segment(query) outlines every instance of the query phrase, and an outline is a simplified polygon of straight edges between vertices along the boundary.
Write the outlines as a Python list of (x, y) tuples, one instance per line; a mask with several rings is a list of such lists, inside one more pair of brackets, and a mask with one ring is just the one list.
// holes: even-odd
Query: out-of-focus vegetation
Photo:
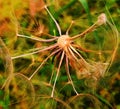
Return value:
[[(120, 109), (120, 68), (120, 56), (119, 54), (120, 50), (118, 46), (117, 54), (109, 51), (116, 49), (116, 44), (119, 39), (116, 39), (115, 29), (116, 27), (119, 33), (120, 29), (120, 24), (119, 20), (120, 14), (120, 4), (119, 0), (53, 0), (45, 0), (43, 3), (43, 0), (1, 0), (0, 3), (0, 69), (0, 109)], [(97, 18), (101, 13), (105, 13), (109, 21), (113, 25), (110, 27), (105, 25), (95, 29), (90, 34), (86, 35), (83, 39), (80, 38), (75, 42), (79, 45), (87, 49), (87, 50), (91, 49), (97, 51), (98, 55), (90, 52), (78, 51), (86, 60), (96, 65), (95, 69), (105, 73), (101, 75), (97, 73), (94, 74), (95, 79), (89, 77), (85, 75), (85, 78), (79, 78), (80, 72), (75, 73), (76, 69), (72, 68), (78, 65), (70, 63), (74, 66), (70, 66), (70, 74), (74, 83), (75, 87), (79, 94), (77, 96), (68, 78), (67, 72), (65, 69), (66, 65), (64, 61), (61, 66), (59, 76), (57, 80), (53, 97), (51, 97), (52, 89), (53, 85), (55, 81), (57, 71), (59, 66), (61, 52), (60, 54), (51, 56), (41, 69), (38, 70), (35, 76), (31, 79), (29, 78), (36, 70), (42, 62), (46, 59), (49, 54), (49, 50), (45, 51), (35, 54), (30, 55), (22, 56), (22, 54), (33, 53), (39, 49), (43, 49), (57, 42), (54, 41), (52, 42), (41, 42), (27, 38), (23, 37), (19, 37), (19, 34), (32, 37), (31, 38), (35, 36), (40, 39), (47, 39), (52, 36), (47, 35), (49, 34), (53, 36), (60, 36), (55, 23), (43, 6), (47, 6), (50, 12), (59, 24), (63, 34), (65, 34), (68, 28), (72, 21), (75, 21), (70, 29), (69, 34), (71, 37), (81, 33), (95, 22)], [(108, 69), (103, 72), (104, 68), (103, 63)], [(101, 54), (98, 53), (102, 50)]]

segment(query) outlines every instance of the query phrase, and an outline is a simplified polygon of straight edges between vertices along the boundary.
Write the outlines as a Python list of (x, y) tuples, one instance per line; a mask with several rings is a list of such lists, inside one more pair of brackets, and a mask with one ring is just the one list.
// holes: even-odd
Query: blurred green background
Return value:
[[(5, 56), (9, 55), (10, 56), (15, 56), (26, 53), (32, 49), (44, 45), (46, 46), (53, 43), (42, 43), (24, 38), (20, 38), (16, 36), (17, 29), (20, 34), (28, 35), (32, 35), (42, 37), (41, 32), (53, 35), (59, 35), (55, 24), (47, 13), (45, 9), (43, 9), (44, 4), (47, 5), (51, 13), (60, 25), (63, 35), (65, 33), (70, 24), (73, 19), (74, 23), (69, 33), (71, 37), (82, 32), (92, 24), (95, 22), (97, 17), (102, 13), (106, 13), (108, 18), (117, 28), (119, 33), (120, 29), (120, 21), (119, 23), (120, 15), (120, 1), (118, 0), (57, 0), (45, 0), (43, 3), (43, 0), (0, 0), (0, 36), (5, 44), (10, 53), (8, 55), (7, 52), (2, 52), (2, 47), (0, 50), (0, 86), (1, 88), (4, 82), (10, 74), (4, 73), (6, 68), (5, 67), (6, 62)], [(115, 58), (109, 70), (108, 75), (100, 80), (96, 87), (91, 84), (88, 86), (85, 85), (84, 80), (78, 80), (75, 73), (72, 73), (71, 75), (74, 81), (76, 88), (81, 94), (81, 95), (73, 97), (75, 95), (71, 85), (67, 82), (67, 78), (66, 73), (64, 68), (62, 66), (60, 77), (57, 84), (55, 94), (58, 97), (51, 100), (50, 95), (53, 87), (49, 83), (50, 77), (54, 69), (54, 57), (50, 58), (50, 60), (45, 64), (32, 81), (33, 86), (25, 77), (21, 75), (15, 76), (16, 78), (12, 81), (8, 91), (0, 90), (0, 109), (69, 109), (70, 107), (73, 109), (120, 109), (120, 54), (120, 49), (118, 48)], [(31, 75), (46, 56), (47, 56), (48, 52), (43, 52), (36, 55), (28, 56), (14, 60), (13, 59), (14, 73), (21, 73), (27, 76)], [(113, 45), (107, 42), (108, 47)], [(34, 93), (37, 96), (34, 101)], [(50, 81), (54, 84), (54, 79)], [(34, 85), (35, 92), (32, 90)], [(55, 75), (52, 76), (55, 78)], [(109, 36), (106, 37), (110, 38)]]

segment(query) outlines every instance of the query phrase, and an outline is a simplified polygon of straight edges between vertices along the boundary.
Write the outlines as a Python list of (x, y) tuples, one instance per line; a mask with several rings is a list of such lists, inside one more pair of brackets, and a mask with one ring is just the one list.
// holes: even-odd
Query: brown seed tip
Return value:
[(98, 17), (98, 21), (97, 22), (99, 23), (97, 23), (99, 26), (105, 24), (107, 20), (105, 13), (103, 13), (99, 15)]

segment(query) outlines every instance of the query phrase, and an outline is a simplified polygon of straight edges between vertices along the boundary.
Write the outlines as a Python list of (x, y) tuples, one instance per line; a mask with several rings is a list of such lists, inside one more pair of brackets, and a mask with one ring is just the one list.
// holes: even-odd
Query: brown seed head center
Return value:
[(63, 35), (58, 38), (58, 42), (57, 42), (60, 48), (64, 49), (69, 46), (71, 41), (70, 42), (70, 37), (67, 35)]

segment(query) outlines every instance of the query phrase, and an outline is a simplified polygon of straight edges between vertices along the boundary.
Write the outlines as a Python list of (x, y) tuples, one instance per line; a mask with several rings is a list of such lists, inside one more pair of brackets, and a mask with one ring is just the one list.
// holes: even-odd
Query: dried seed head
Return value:
[(105, 13), (103, 13), (99, 15), (98, 18), (97, 25), (99, 26), (105, 24), (107, 20)]
[(68, 35), (63, 35), (58, 38), (58, 42), (57, 42), (60, 48), (64, 49), (64, 48), (69, 46), (71, 41), (68, 39), (70, 39)]

